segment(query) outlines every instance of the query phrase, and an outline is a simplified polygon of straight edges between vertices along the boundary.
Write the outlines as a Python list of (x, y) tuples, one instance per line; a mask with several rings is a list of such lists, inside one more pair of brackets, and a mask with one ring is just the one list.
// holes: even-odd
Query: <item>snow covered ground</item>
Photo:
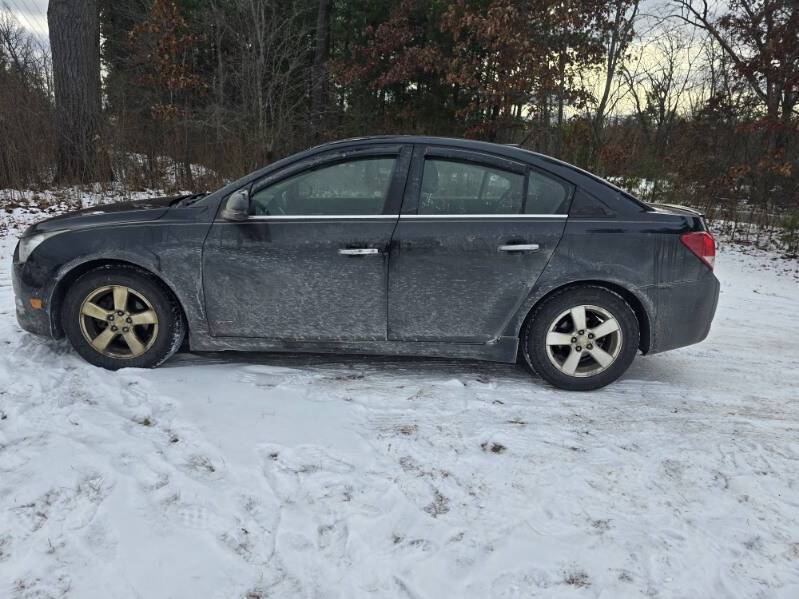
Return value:
[(16, 325), (9, 273), (18, 210), (5, 218), (0, 242), (0, 597), (155, 598), (313, 597), (482, 598), (563, 597), (799, 597), (799, 272), (797, 262), (723, 246), (716, 264), (723, 291), (712, 333), (704, 344), (660, 355), (638, 358), (626, 377), (607, 389), (582, 395), (554, 390), (515, 366), (468, 362), (258, 354), (178, 355), (160, 369), (107, 372), (84, 363), (66, 344), (25, 334)]

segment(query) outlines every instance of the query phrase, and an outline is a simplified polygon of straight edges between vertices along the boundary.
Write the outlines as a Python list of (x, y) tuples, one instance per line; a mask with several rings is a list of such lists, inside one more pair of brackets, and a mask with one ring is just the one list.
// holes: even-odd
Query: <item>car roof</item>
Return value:
[(380, 135), (376, 136), (355, 137), (328, 142), (308, 149), (268, 165), (222, 188), (209, 197), (217, 197), (231, 192), (243, 185), (264, 177), (286, 166), (338, 148), (344, 149), (368, 145), (407, 145), (418, 144), (435, 145), (498, 155), (531, 165), (556, 175), (602, 199), (608, 199), (616, 211), (626, 211), (632, 208), (634, 211), (651, 210), (647, 205), (611, 183), (578, 167), (549, 156), (516, 146), (468, 139), (431, 136), (397, 135)]
[(380, 144), (418, 144), (439, 145), (503, 155), (525, 159), (535, 157), (545, 160), (555, 160), (550, 157), (522, 148), (516, 145), (504, 144), (461, 138), (433, 136), (398, 135), (377, 135), (373, 136), (356, 137), (333, 141), (317, 146), (312, 150), (332, 149), (338, 146)]

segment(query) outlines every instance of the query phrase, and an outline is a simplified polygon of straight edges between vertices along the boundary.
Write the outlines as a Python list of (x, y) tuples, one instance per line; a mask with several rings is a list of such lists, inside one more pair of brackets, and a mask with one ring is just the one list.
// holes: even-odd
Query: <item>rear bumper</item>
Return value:
[[(26, 283), (23, 274), (24, 265), (15, 260), (12, 269), (12, 284), (15, 296), (16, 317), (21, 328), (32, 333), (52, 337), (51, 322), (48, 307), (45, 300), (43, 290), (32, 286)], [(40, 308), (34, 307), (30, 300), (40, 300)]]
[(652, 339), (648, 353), (656, 353), (690, 345), (700, 342), (707, 337), (717, 308), (720, 286), (718, 279), (708, 270), (707, 274), (695, 281), (681, 282), (661, 285), (648, 289), (653, 304), (658, 308), (651, 325)]

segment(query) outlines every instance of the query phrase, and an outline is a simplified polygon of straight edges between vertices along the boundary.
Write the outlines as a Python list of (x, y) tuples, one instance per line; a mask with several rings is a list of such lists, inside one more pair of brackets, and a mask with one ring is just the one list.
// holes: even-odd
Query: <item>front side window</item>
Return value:
[(523, 175), (478, 164), (439, 159), (425, 159), (418, 214), (507, 214), (520, 213), (523, 204), (524, 182)]
[(387, 198), (393, 175), (396, 161), (395, 157), (369, 157), (334, 163), (296, 174), (260, 189), (255, 189), (250, 201), (250, 214), (267, 216), (296, 215), (381, 215)]

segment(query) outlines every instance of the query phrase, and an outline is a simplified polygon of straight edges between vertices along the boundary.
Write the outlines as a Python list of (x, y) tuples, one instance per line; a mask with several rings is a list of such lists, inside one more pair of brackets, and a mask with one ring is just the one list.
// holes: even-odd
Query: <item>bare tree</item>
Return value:
[(294, 2), (288, 6), (275, 0), (235, 0), (236, 16), (228, 26), (240, 45), (241, 64), (236, 72), (248, 121), (254, 119), (254, 133), (257, 155), (253, 157), (260, 165), (273, 160), (277, 141), (291, 134), (300, 114), (303, 120), (307, 119), (307, 83), (309, 79), (306, 8)]
[(638, 53), (636, 61), (622, 67), (621, 72), (626, 84), (641, 131), (647, 143), (652, 149), (656, 157), (662, 158), (674, 128), (675, 122), (685, 100), (685, 94), (693, 84), (693, 63), (697, 56), (691, 54), (694, 43), (693, 35), (684, 36), (682, 28), (672, 27), (664, 28), (662, 24), (658, 24), (656, 35), (645, 41), (646, 52), (642, 49)]
[(655, 202), (662, 189), (662, 181), (668, 174), (664, 172), (667, 156), (677, 128), (679, 115), (685, 110), (688, 102), (687, 93), (695, 83), (693, 65), (698, 56), (694, 46), (693, 30), (686, 36), (684, 27), (667, 27), (663, 21), (657, 23), (648, 36), (642, 40), (642, 45), (635, 58), (622, 67), (621, 72), (626, 85), (645, 150), (647, 169), (646, 175), (652, 179), (650, 200)]
[(608, 6), (610, 13), (609, 28), (606, 45), (604, 72), (604, 80), (601, 93), (591, 119), (591, 128), (592, 138), (589, 162), (596, 170), (600, 168), (605, 120), (610, 108), (611, 94), (619, 73), (619, 69), (633, 36), (633, 31), (639, 7), (639, 0), (613, 0)]
[(316, 28), (316, 38), (314, 64), (312, 70), (311, 105), (311, 118), (312, 134), (317, 142), (324, 132), (324, 122), (328, 101), (328, 77), (327, 64), (329, 59), (330, 41), (331, 0), (319, 0)]
[(44, 183), (52, 163), (52, 112), (49, 70), (49, 58), (43, 44), (39, 44), (31, 34), (27, 33), (9, 13), (0, 13), (0, 141), (0, 188)]
[(98, 8), (96, 0), (50, 0), (48, 8), (48, 24), (52, 54), (56, 109), (56, 122), (58, 146), (57, 179), (64, 181), (75, 181), (88, 182), (98, 176), (104, 177), (109, 175), (107, 164), (98, 148), (101, 119), (100, 75)]
[(707, 0), (674, 0), (678, 10), (676, 17), (708, 33), (732, 62), (739, 74), (747, 83), (751, 92), (764, 104), (768, 125), (766, 156), (773, 156), (783, 149), (786, 127), (778, 127), (778, 123), (786, 123), (794, 116), (799, 96), (799, 81), (796, 74), (799, 69), (799, 38), (796, 31), (799, 26), (799, 3), (782, 0), (731, 0), (723, 10), (724, 14), (716, 15)]

